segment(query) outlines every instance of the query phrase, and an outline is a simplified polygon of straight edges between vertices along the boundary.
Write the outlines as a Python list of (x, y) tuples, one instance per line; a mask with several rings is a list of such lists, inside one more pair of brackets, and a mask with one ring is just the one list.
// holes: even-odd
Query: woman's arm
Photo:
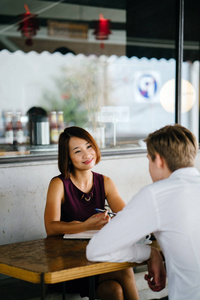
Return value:
[(72, 222), (68, 222), (60, 221), (61, 215), (61, 206), (64, 201), (64, 188), (62, 180), (56, 177), (57, 178), (52, 179), (49, 185), (47, 196), (45, 211), (44, 218), (45, 222), (45, 226), (47, 235), (59, 235), (67, 233), (75, 233), (82, 232), (88, 230), (98, 230), (102, 228), (109, 220), (109, 218), (106, 213), (96, 214), (92, 216), (84, 222), (80, 222), (75, 220)]
[(116, 186), (113, 181), (109, 177), (105, 176), (104, 177), (104, 185), (106, 198), (110, 207), (112, 211), (116, 213), (117, 212), (121, 210), (122, 210), (125, 205), (125, 203), (120, 196)]

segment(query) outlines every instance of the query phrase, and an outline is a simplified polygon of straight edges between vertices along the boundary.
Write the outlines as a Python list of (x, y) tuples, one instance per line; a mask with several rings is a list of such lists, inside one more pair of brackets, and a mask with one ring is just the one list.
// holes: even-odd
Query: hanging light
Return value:
[[(102, 14), (100, 14), (100, 16), (99, 21), (96, 21), (94, 33), (92, 34), (96, 35), (96, 39), (99, 40), (107, 40), (109, 35), (110, 33), (111, 35), (110, 26), (110, 20), (104, 18)], [(100, 45), (100, 46), (103, 50), (104, 47), (104, 45), (103, 41)]]
[[(167, 112), (174, 113), (175, 109), (175, 81), (176, 80), (172, 79), (168, 81), (162, 86), (162, 87), (160, 91), (160, 102), (162, 106)], [(184, 79), (182, 79), (181, 96), (181, 113), (185, 113), (189, 111), (193, 106), (194, 104), (196, 95), (195, 94), (195, 90), (192, 84), (188, 81)]]
[(28, 46), (30, 46), (33, 44), (32, 37), (36, 35), (38, 28), (39, 30), (37, 15), (35, 14), (30, 13), (30, 11), (27, 5), (25, 4), (24, 6), (26, 11), (25, 13), (20, 15), (21, 19), (20, 23), (19, 21), (19, 26), (18, 30), (22, 32), (22, 36), (26, 38), (25, 44)]

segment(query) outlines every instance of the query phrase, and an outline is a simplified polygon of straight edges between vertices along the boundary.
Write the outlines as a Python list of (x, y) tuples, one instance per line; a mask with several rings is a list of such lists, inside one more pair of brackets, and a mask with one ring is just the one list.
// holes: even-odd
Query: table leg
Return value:
[(62, 282), (62, 300), (65, 300), (66, 288), (66, 282)]
[(95, 300), (95, 276), (91, 276), (90, 278), (89, 276), (89, 300)]
[(45, 300), (45, 286), (44, 277), (44, 273), (42, 273), (41, 276), (41, 300)]

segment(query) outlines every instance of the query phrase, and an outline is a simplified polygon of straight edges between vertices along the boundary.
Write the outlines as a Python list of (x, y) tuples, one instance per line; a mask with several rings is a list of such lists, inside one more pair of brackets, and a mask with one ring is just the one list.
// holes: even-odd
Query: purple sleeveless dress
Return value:
[(65, 179), (63, 175), (57, 176), (63, 181), (65, 193), (65, 201), (61, 207), (61, 221), (71, 222), (75, 220), (83, 222), (96, 213), (95, 208), (104, 209), (105, 201), (105, 197), (104, 182), (103, 175), (93, 172), (93, 186), (91, 191), (89, 194), (85, 194), (74, 185), (70, 179)]
[[(103, 175), (93, 172), (93, 186), (91, 191), (89, 194), (85, 194), (74, 185), (70, 179), (65, 179), (62, 174), (58, 176), (63, 182), (64, 186), (65, 196), (65, 201), (61, 207), (61, 221), (69, 222), (74, 220), (79, 221), (84, 221), (93, 215), (97, 213), (94, 208), (104, 209), (105, 202), (105, 198), (104, 181)], [(81, 297), (88, 297), (89, 293), (89, 284), (88, 277), (84, 278), (78, 279), (66, 282), (66, 291), (70, 293), (80, 293)], [(98, 283), (98, 274), (95, 278), (95, 282), (96, 288)]]

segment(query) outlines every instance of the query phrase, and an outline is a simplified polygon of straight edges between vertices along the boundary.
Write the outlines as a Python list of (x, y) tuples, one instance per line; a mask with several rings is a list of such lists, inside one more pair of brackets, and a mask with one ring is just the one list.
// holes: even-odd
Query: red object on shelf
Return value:
[(37, 15), (31, 13), (27, 5), (24, 5), (26, 12), (26, 13), (20, 15), (21, 19), (23, 19), (19, 22), (19, 26), (18, 30), (22, 32), (22, 35), (26, 38), (26, 42), (25, 42), (27, 46), (31, 46), (33, 44), (32, 37), (36, 35), (37, 31), (38, 30), (39, 30)]
[[(93, 34), (96, 35), (96, 39), (99, 40), (107, 40), (109, 36), (110, 33), (111, 35), (110, 26), (110, 21), (109, 19), (105, 19), (101, 13), (100, 16), (99, 21), (96, 22), (95, 31), (94, 30)], [(104, 43), (101, 43), (101, 48), (104, 48)]]

